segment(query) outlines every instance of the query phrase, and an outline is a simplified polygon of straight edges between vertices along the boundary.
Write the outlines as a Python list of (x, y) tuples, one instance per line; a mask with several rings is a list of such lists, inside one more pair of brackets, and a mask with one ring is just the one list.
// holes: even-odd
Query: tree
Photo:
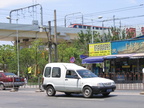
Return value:
[(106, 40), (105, 42), (112, 41), (120, 40), (124, 40), (127, 39), (132, 38), (133, 35), (129, 33), (130, 34), (126, 34), (126, 33), (125, 29), (115, 28), (117, 27), (112, 27), (108, 30), (108, 34), (105, 34)]
[[(16, 50), (14, 49), (17, 49), (13, 46), (9, 45), (0, 45), (0, 62), (2, 65), (1, 70), (6, 71), (10, 71), (15, 72), (16, 70), (16, 64), (15, 66), (16, 60)], [(14, 67), (12, 68), (10, 70), (10, 67)]]
[[(75, 57), (75, 63), (77, 64), (81, 64), (81, 62), (80, 55), (85, 54), (83, 55), (88, 55), (88, 51), (89, 45), (92, 41), (92, 37), (93, 35), (94, 43), (100, 42), (104, 42), (104, 36), (105, 38), (105, 42), (110, 41), (121, 40), (131, 38), (131, 35), (127, 34), (126, 34), (125, 30), (122, 30), (118, 28), (114, 28), (112, 27), (108, 30), (110, 31), (106, 34), (105, 32), (103, 35), (101, 35), (96, 31), (94, 30), (92, 36), (92, 32), (89, 30), (85, 31), (87, 32), (82, 31), (79, 33), (78, 34), (78, 38), (70, 42), (67, 42), (65, 41), (58, 44), (58, 61), (61, 62), (70, 62), (70, 58), (73, 57)], [(27, 70), (29, 66), (32, 66), (33, 68), (32, 73), (33, 71), (33, 75), (37, 75), (42, 74), (45, 64), (49, 63), (48, 62), (48, 55), (49, 51), (43, 46), (47, 46), (40, 40), (37, 40), (33, 42), (30, 48), (23, 48), (19, 50), (19, 57), (20, 71), (20, 75), (22, 75), (26, 76), (28, 70)], [(1, 70), (8, 71), (12, 72), (17, 73), (17, 50), (15, 46), (7, 45), (1, 45), (0, 48), (0, 56)]]
[(79, 57), (80, 54), (81, 56), (82, 52), (78, 51), (80, 50), (78, 49), (74, 46), (74, 43), (69, 43), (65, 41), (61, 43), (58, 45), (58, 55), (59, 55), (58, 59), (59, 57), (58, 61), (61, 62), (70, 62), (70, 58), (73, 57), (75, 57), (75, 63), (80, 64), (81, 62), (80, 58)]
[(26, 75), (28, 74), (28, 70), (27, 70), (30, 65), (32, 68), (32, 75), (42, 74), (43, 70), (44, 67), (47, 62), (47, 55), (45, 59), (45, 57), (43, 57), (45, 53), (48, 54), (45, 52), (48, 52), (44, 49), (44, 45), (41, 40), (37, 40), (33, 42), (30, 48), (24, 48), (20, 50), (20, 67), (21, 67), (20, 69), (21, 73), (24, 73), (22, 74)]
[[(78, 38), (79, 39), (75, 40), (75, 47), (79, 49), (79, 50), (83, 52), (83, 54), (88, 55), (88, 51), (89, 45), (88, 47), (89, 43), (92, 43), (92, 35), (91, 30), (87, 30), (85, 34), (82, 30), (79, 34), (78, 32)], [(100, 35), (97, 31), (93, 31), (93, 35), (94, 43), (99, 42), (103, 41), (102, 40), (102, 36), (100, 36)]]

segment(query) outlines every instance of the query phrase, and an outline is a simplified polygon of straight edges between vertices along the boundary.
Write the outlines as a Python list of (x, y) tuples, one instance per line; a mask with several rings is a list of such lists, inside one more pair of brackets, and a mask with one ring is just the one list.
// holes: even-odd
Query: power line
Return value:
[(117, 12), (123, 11), (136, 9), (143, 8), (144, 8), (144, 4), (140, 4), (140, 5), (133, 6), (121, 8), (115, 9), (104, 11), (97, 12), (88, 14), (83, 15), (86, 16), (90, 16), (96, 14), (96, 15), (101, 14), (107, 14)]
[[(121, 8), (115, 9), (104, 11), (103, 11), (92, 13), (82, 15), (85, 17), (91, 17), (93, 15), (104, 14), (108, 14), (116, 12), (124, 11), (137, 9), (142, 8), (144, 8), (144, 4), (140, 4), (140, 5), (133, 6)], [(47, 20), (47, 18), (51, 20), (54, 19), (52, 17), (52, 13), (50, 13), (54, 11), (52, 10), (50, 10), (46, 8), (43, 9), (47, 10), (49, 10), (44, 12), (45, 14), (44, 15)], [(57, 14), (57, 21), (60, 22), (64, 20), (64, 16), (60, 15), (62, 14)], [(2, 9), (0, 10), (9, 11), (6, 9)], [(76, 18), (77, 20), (80, 19), (78, 16)], [(41, 14), (37, 12), (36, 14), (38, 15)], [(31, 18), (33, 17), (30, 16), (25, 16)], [(60, 11), (64, 13), (66, 11)], [(0, 14), (2, 15), (6, 14), (4, 13)], [(125, 18), (128, 19), (128, 17)], [(33, 1), (34, 3), (34, 0)]]
[(100, 21), (98, 22), (103, 22), (115, 20), (122, 20), (127, 19), (140, 17), (144, 17), (144, 15), (140, 15), (136, 16), (126, 17), (119, 18), (115, 18), (106, 20)]

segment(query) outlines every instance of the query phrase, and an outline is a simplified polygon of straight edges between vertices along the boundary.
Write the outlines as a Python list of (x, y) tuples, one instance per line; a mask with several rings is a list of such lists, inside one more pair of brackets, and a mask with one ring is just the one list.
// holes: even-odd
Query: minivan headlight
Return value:
[(111, 85), (115, 85), (115, 82), (112, 82)]
[(102, 87), (104, 86), (103, 83), (97, 83), (97, 86)]

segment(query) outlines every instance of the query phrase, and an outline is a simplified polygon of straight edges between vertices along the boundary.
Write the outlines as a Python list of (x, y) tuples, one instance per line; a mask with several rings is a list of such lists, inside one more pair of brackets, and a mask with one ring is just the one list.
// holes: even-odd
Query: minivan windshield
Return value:
[(90, 71), (90, 70), (83, 69), (81, 70), (77, 70), (78, 74), (83, 78), (88, 78), (99, 77)]

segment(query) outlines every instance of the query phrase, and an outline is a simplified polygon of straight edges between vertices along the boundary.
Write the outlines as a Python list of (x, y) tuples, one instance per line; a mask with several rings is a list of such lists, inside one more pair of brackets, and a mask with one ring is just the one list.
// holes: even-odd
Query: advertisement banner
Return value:
[(111, 43), (109, 42), (105, 42), (107, 43), (99, 43), (93, 44), (89, 44), (89, 56), (100, 56), (111, 55)]
[(121, 41), (111, 42), (111, 48), (112, 48), (111, 50), (112, 52), (111, 51), (112, 55), (117, 54), (127, 54), (136, 53), (140, 53), (144, 52), (144, 39), (140, 39), (138, 40), (129, 40)]

